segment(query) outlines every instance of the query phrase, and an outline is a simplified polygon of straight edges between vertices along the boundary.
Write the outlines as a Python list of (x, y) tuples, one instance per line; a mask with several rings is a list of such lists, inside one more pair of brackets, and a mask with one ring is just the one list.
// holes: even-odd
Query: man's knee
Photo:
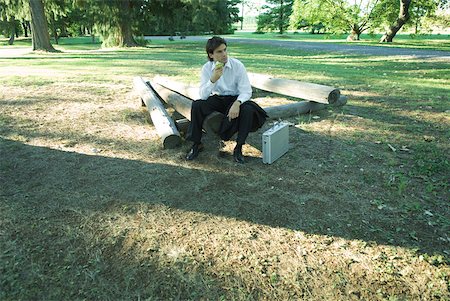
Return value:
[(192, 101), (191, 109), (192, 111), (196, 111), (201, 110), (202, 107), (204, 103), (205, 102), (201, 100), (197, 100), (193, 102)]
[(250, 116), (252, 116), (254, 112), (254, 108), (250, 105), (248, 105), (244, 103), (244, 104), (241, 105), (240, 108), (239, 116), (244, 118)]

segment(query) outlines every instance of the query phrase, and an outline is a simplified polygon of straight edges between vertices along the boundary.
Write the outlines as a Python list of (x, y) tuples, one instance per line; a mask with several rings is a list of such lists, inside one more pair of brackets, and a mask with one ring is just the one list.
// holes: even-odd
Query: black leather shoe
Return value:
[(242, 164), (246, 163), (245, 162), (244, 157), (242, 153), (241, 149), (235, 149), (233, 152), (233, 157), (235, 162)]
[(203, 149), (204, 148), (202, 144), (194, 144), (190, 150), (187, 154), (185, 158), (185, 159), (189, 161), (193, 160), (198, 157), (199, 154)]

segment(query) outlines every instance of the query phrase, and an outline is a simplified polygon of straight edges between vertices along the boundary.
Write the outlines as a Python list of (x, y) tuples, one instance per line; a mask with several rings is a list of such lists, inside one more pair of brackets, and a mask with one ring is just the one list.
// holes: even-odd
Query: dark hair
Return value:
[(214, 50), (220, 46), (220, 45), (225, 44), (226, 47), (227, 45), (226, 40), (222, 38), (217, 36), (214, 36), (208, 40), (206, 44), (206, 50), (209, 61), (213, 61), (212, 57), (211, 59), (209, 55), (209, 54), (213, 54)]

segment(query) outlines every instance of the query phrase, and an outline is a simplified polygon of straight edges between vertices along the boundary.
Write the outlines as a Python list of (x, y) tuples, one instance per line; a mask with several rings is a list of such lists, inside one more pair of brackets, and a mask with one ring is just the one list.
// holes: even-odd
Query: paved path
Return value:
[[(259, 45), (267, 45), (310, 51), (320, 51), (337, 52), (353, 54), (384, 56), (410, 56), (418, 58), (436, 58), (450, 60), (450, 52), (446, 51), (430, 50), (423, 49), (403, 48), (379, 46), (354, 45), (331, 43), (333, 42), (313, 42), (297, 41), (275, 40), (270, 40), (250, 39), (242, 38), (226, 37), (227, 41), (238, 42), (242, 42)], [(188, 36), (185, 41), (206, 41), (210, 36)], [(168, 39), (168, 37), (146, 37), (149, 39)], [(176, 39), (179, 37), (173, 37)]]

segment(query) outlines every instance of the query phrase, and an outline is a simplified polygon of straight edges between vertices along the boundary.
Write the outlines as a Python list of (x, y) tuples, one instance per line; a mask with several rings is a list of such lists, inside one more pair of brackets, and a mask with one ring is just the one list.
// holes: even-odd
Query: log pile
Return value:
[[(185, 132), (189, 123), (192, 101), (199, 99), (199, 91), (198, 87), (185, 84), (166, 77), (156, 76), (151, 82), (141, 78), (135, 78), (135, 88), (140, 94), (142, 102), (147, 106), (158, 133), (162, 140), (164, 148), (174, 147), (180, 143), (180, 136), (177, 127)], [(249, 73), (249, 78), (253, 87), (263, 90), (306, 100), (283, 105), (271, 106), (264, 107), (270, 119), (279, 119), (313, 112), (321, 110), (329, 106), (340, 106), (345, 105), (347, 101), (347, 97), (340, 94), (339, 89), (327, 86), (301, 82), (293, 80), (274, 78), (270, 76), (261, 74)], [(212, 132), (217, 134), (224, 114), (216, 112), (209, 115), (206, 119), (203, 126), (207, 133)], [(160, 97), (167, 105), (172, 107), (185, 118), (174, 122), (170, 118), (159, 100)]]

